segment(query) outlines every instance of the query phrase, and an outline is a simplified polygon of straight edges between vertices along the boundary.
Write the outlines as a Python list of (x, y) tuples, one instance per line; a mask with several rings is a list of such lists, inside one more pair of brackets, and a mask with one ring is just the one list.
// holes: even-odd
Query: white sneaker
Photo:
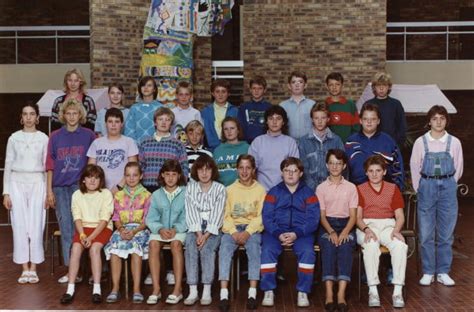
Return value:
[(274, 294), (272, 290), (269, 290), (264, 292), (264, 297), (262, 301), (262, 306), (274, 306)]
[(446, 286), (454, 286), (455, 284), (455, 282), (447, 273), (437, 274), (437, 282), (438, 282)]
[(306, 293), (302, 292), (298, 292), (297, 299), (297, 306), (300, 307), (308, 307), (310, 304)]
[(151, 274), (148, 274), (144, 281), (144, 284), (147, 285), (152, 285), (152, 279)]
[(392, 296), (393, 306), (395, 308), (403, 308), (405, 307), (405, 303), (402, 295), (394, 295)]
[(380, 299), (378, 294), (375, 294), (369, 293), (368, 300), (368, 306), (371, 307), (379, 307), (381, 306)]
[(196, 296), (192, 296), (190, 295), (185, 299), (183, 303), (188, 306), (194, 305), (198, 300), (199, 302), (199, 298), (196, 293)]
[(419, 280), (419, 284), (425, 286), (430, 286), (433, 281), (434, 283), (434, 275), (428, 274), (423, 274), (422, 278)]
[(167, 284), (170, 285), (175, 285), (176, 281), (175, 283), (175, 277), (173, 271), (168, 271), (170, 272), (167, 272), (166, 276)]

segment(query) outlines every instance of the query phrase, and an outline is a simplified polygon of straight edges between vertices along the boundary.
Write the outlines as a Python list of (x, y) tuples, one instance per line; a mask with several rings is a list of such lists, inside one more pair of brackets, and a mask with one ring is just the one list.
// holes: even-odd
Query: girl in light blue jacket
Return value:
[(185, 217), (185, 177), (178, 161), (174, 160), (167, 160), (162, 167), (159, 174), (158, 181), (161, 187), (152, 194), (151, 206), (146, 219), (146, 224), (151, 231), (149, 249), (149, 263), (153, 285), (153, 291), (146, 302), (149, 304), (156, 304), (161, 297), (160, 284), (160, 251), (165, 244), (169, 243), (171, 247), (171, 251), (173, 259), (173, 269), (175, 277), (175, 284), (173, 292), (166, 298), (166, 303), (172, 304), (176, 304), (183, 298), (182, 293), (182, 279), (184, 268), (183, 243), (185, 239), (187, 229)]

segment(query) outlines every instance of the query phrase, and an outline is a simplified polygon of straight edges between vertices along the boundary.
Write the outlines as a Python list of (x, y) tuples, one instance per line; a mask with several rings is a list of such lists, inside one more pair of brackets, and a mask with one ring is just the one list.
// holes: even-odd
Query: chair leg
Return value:
[(51, 258), (50, 262), (51, 268), (50, 274), (53, 275), (54, 275), (54, 236), (55, 235), (51, 234), (50, 239), (51, 254)]
[(229, 286), (230, 292), (230, 298), (233, 299), (235, 298), (235, 289), (234, 285), (235, 281), (235, 264), (236, 264), (235, 260), (235, 256), (233, 257), (232, 258), (231, 263), (230, 280), (229, 279), (230, 288)]
[(361, 299), (361, 273), (362, 275), (361, 268), (362, 262), (361, 251), (359, 251), (358, 254), (358, 294), (359, 302)]
[(129, 299), (129, 286), (128, 269), (128, 258), (124, 260), (123, 269), (124, 267), (124, 284), (125, 298), (128, 299)]
[(237, 269), (236, 284), (237, 292), (241, 291), (240, 290), (240, 253), (241, 252), (237, 251)]

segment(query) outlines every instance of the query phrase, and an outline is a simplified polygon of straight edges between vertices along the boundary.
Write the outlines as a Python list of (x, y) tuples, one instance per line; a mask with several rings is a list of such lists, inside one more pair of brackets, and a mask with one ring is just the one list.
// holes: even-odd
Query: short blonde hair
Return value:
[(72, 109), (74, 109), (78, 111), (80, 115), (80, 119), (79, 120), (80, 124), (85, 124), (86, 122), (86, 113), (85, 109), (81, 103), (75, 99), (69, 99), (64, 102), (64, 103), (60, 104), (59, 119), (59, 120), (62, 124), (66, 124), (65, 114), (67, 110)]
[(191, 131), (196, 131), (194, 130), (200, 129), (204, 134), (204, 127), (200, 121), (196, 120), (193, 120), (189, 122), (185, 128), (185, 132), (187, 133)]
[(85, 77), (81, 70), (77, 68), (74, 68), (67, 71), (64, 77), (63, 85), (64, 89), (63, 91), (66, 93), (68, 92), (67, 81), (67, 80), (72, 74), (76, 74), (80, 80), (80, 92), (84, 94), (86, 94), (86, 92), (85, 88), (87, 84), (85, 78)]
[(392, 86), (391, 76), (389, 73), (385, 72), (377, 72), (373, 77), (371, 82), (372, 86), (372, 90), (374, 93), (375, 95), (375, 87), (378, 85), (388, 85), (389, 88), (388, 93), (389, 95), (393, 87)]

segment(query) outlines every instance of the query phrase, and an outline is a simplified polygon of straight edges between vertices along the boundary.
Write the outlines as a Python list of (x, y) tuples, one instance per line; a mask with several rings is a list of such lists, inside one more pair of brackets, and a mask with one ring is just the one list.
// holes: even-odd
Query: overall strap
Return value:
[(449, 154), (451, 142), (452, 140), (452, 136), (450, 135), (448, 135), (446, 150), (446, 152), (448, 152)]
[(424, 148), (425, 154), (429, 152), (428, 145), (426, 137), (426, 135), (423, 135), (422, 137)]

